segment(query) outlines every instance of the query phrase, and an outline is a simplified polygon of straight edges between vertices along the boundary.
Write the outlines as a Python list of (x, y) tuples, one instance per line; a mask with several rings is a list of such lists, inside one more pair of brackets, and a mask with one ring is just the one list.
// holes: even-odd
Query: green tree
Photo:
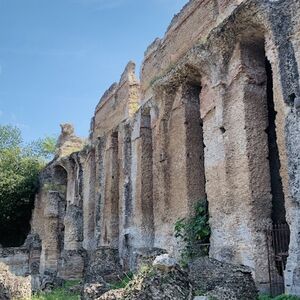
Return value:
[(55, 137), (47, 137), (43, 139), (41, 139), (41, 138), (32, 142), (24, 148), (28, 156), (41, 158), (45, 160), (48, 160), (52, 158), (55, 153), (57, 140)]
[(22, 144), (22, 140), (21, 131), (16, 127), (9, 125), (5, 125), (7, 126), (0, 126), (0, 151), (4, 149), (10, 149), (18, 147)]
[(24, 146), (20, 130), (12, 126), (0, 126), (0, 243), (4, 246), (18, 246), (23, 243), (30, 229), (30, 225), (31, 213), (33, 208), (35, 195), (38, 188), (38, 178), (41, 170), (50, 158), (50, 154), (54, 154), (55, 148), (48, 148), (49, 144), (53, 145), (54, 141), (50, 138), (42, 139)]

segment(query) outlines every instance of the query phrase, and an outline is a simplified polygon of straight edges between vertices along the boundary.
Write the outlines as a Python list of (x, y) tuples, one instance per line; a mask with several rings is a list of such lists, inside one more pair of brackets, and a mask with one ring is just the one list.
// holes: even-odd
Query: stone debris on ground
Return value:
[(0, 300), (30, 300), (31, 298), (31, 278), (30, 276), (26, 277), (16, 276), (12, 274), (9, 270), (9, 267), (2, 263), (0, 263)]

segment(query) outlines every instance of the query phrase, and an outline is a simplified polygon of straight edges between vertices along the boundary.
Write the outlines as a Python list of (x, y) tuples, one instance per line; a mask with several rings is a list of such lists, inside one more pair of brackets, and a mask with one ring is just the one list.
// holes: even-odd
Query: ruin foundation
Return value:
[[(141, 254), (163, 250), (177, 256), (181, 248), (173, 234), (176, 221), (192, 214), (195, 203), (204, 199), (208, 200), (211, 231), (210, 256), (220, 261), (250, 267), (257, 286), (262, 292), (270, 289), (270, 260), (278, 252), (267, 237), (275, 226), (288, 225), (283, 266), (281, 270), (286, 292), (300, 296), (300, 87), (299, 74), (300, 54), (300, 2), (296, 0), (191, 0), (173, 20), (163, 38), (155, 40), (145, 53), (139, 80), (135, 74), (135, 63), (129, 62), (119, 82), (112, 85), (102, 97), (92, 119), (89, 139), (85, 145), (75, 136), (70, 126), (63, 126), (58, 155), (41, 174), (41, 189), (36, 198), (31, 235), (41, 240), (40, 256), (38, 262), (39, 274), (52, 273), (64, 279), (82, 279), (92, 264), (104, 276), (115, 276), (119, 269), (134, 270)], [(27, 262), (32, 251), (21, 251), (11, 255)], [(23, 266), (23, 274), (31, 271)]]

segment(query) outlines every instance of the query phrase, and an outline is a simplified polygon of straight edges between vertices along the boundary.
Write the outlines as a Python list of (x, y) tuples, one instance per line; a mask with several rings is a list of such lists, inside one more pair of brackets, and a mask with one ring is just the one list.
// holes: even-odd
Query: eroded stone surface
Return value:
[(149, 299), (158, 300), (166, 299), (183, 300), (192, 300), (192, 288), (190, 283), (188, 279), (188, 275), (183, 271), (178, 268), (173, 268), (172, 271), (165, 272), (160, 270), (151, 269), (143, 273), (138, 275), (133, 281), (128, 284), (126, 288), (122, 290), (110, 291), (97, 299), (102, 300), (124, 299), (131, 300), (145, 300)]
[(156, 258), (153, 263), (153, 267), (154, 267), (159, 270), (167, 272), (168, 271), (170, 271), (175, 268), (178, 264), (177, 260), (171, 257), (167, 254), (164, 254), (157, 257)]
[(222, 263), (213, 259), (205, 258), (199, 258), (189, 264), (189, 278), (193, 286), (193, 288), (196, 293), (201, 291), (201, 293), (209, 297), (213, 297), (220, 300), (225, 299), (236, 300), (243, 299), (248, 300), (257, 299), (258, 295), (258, 292), (251, 274), (251, 270), (249, 268), (242, 266), (235, 266), (230, 264)]
[(93, 300), (98, 298), (107, 292), (108, 292), (109, 289), (107, 284), (103, 281), (102, 283), (89, 283), (85, 284), (83, 290), (82, 294), (83, 300)]
[(30, 300), (31, 298), (31, 280), (30, 276), (26, 277), (16, 276), (11, 273), (6, 265), (2, 263), (0, 263), (0, 299), (7, 300), (15, 299), (18, 300)]
[(117, 282), (123, 275), (121, 266), (119, 262), (118, 251), (107, 247), (102, 248), (90, 253), (87, 261), (87, 265), (85, 271), (85, 275), (84, 279), (86, 283)]
[[(300, 2), (293, 0), (280, 1), (256, 0), (221, 0), (213, 1), (191, 0), (173, 20), (164, 37), (156, 40), (146, 51), (141, 70), (140, 83), (135, 73), (135, 65), (131, 61), (126, 67), (118, 83), (113, 84), (102, 97), (92, 118), (90, 135), (85, 148), (79, 151), (84, 143), (74, 136), (74, 129), (68, 125), (62, 127), (58, 155), (41, 174), (41, 188), (36, 200), (32, 223), (32, 233), (38, 235), (42, 242), (39, 269), (40, 274), (51, 271), (72, 278), (80, 278), (93, 273), (87, 266), (95, 267), (98, 273), (106, 273), (106, 263), (97, 263), (99, 252), (104, 247), (115, 253), (117, 264), (113, 263), (108, 269), (116, 268), (119, 273), (119, 263), (125, 271), (136, 270), (140, 264), (138, 252), (142, 249), (165, 249), (171, 256), (179, 257), (182, 246), (174, 236), (174, 224), (180, 219), (192, 215), (197, 201), (208, 201), (211, 231), (210, 256), (222, 262), (248, 266), (258, 288), (265, 293), (269, 288), (269, 260), (274, 271), (273, 253), (288, 256), (284, 272), (287, 292), (300, 295), (300, 242), (299, 238), (300, 166), (300, 127), (298, 101), (300, 94), (299, 78), (300, 52)], [(266, 233), (279, 223), (289, 224), (289, 229), (284, 249), (268, 248)], [(86, 251), (87, 257), (64, 255)], [(230, 293), (222, 285), (215, 293)], [(65, 271), (65, 266), (69, 266), (70, 272)]]

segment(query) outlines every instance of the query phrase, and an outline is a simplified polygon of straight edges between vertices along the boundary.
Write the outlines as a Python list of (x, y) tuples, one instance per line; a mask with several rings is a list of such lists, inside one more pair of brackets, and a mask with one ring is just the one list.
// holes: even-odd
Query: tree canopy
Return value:
[(35, 195), (38, 188), (38, 178), (41, 170), (53, 155), (55, 151), (56, 138), (49, 137), (25, 144), (22, 139), (22, 135), (20, 129), (16, 127), (8, 125), (0, 125), (0, 243), (4, 246), (18, 246), (23, 243), (30, 229), (30, 225), (31, 213), (33, 208)]

